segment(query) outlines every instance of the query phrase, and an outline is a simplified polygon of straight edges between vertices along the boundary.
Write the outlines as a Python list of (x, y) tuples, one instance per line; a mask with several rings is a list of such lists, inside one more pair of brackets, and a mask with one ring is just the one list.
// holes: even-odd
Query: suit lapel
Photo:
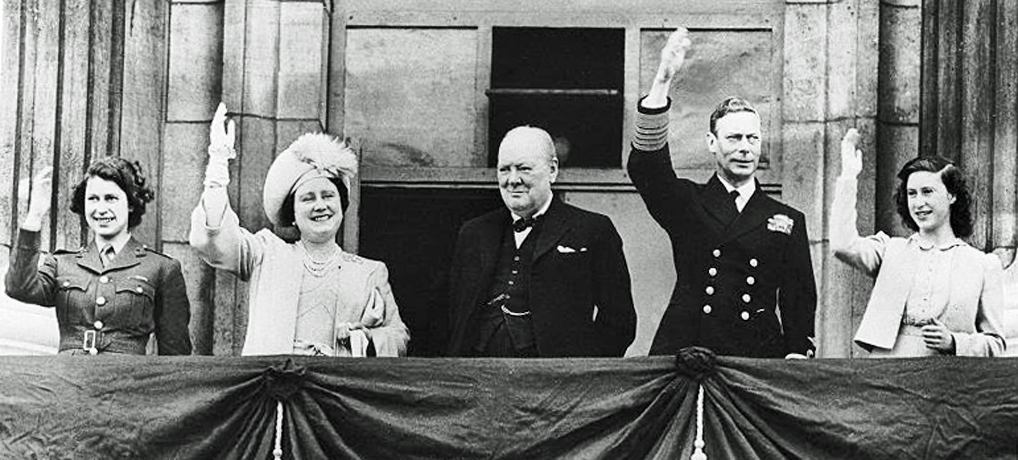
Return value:
[(759, 184), (757, 184), (757, 190), (753, 194), (741, 213), (736, 218), (732, 223), (726, 233), (726, 240), (734, 239), (757, 227), (766, 223), (768, 219), (774, 215), (777, 211), (776, 203), (761, 190)]
[(707, 215), (712, 218), (707, 222), (718, 232), (723, 233), (736, 217), (737, 213), (733, 205), (729, 201), (732, 199), (727, 190), (715, 173), (705, 186), (701, 194), (701, 198), (700, 203)]
[(535, 262), (542, 256), (548, 252), (561, 238), (570, 227), (570, 223), (568, 213), (568, 209), (560, 202), (558, 198), (553, 196), (551, 205), (548, 210), (544, 215), (540, 230), (537, 235), (533, 258)]

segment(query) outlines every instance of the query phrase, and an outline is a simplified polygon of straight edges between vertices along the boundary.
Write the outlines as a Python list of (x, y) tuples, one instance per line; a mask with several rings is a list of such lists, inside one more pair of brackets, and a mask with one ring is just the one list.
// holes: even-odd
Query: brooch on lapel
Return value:
[(768, 219), (768, 230), (773, 231), (781, 232), (786, 234), (790, 234), (794, 225), (794, 220), (783, 214), (777, 214)]

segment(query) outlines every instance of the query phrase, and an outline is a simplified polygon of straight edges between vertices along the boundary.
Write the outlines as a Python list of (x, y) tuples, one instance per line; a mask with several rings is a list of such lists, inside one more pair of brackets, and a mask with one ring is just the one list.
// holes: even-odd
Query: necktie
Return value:
[(514, 232), (519, 233), (524, 231), (528, 228), (532, 227), (537, 224), (540, 218), (538, 215), (537, 217), (523, 218), (517, 220), (512, 223), (513, 228)]
[(730, 193), (731, 200), (731, 204), (736, 213), (740, 213), (741, 212), (738, 207), (737, 202), (737, 201), (740, 196), (740, 194), (738, 190), (732, 190)]
[(115, 252), (111, 245), (105, 245), (100, 252), (100, 258), (103, 264), (104, 268), (109, 266), (112, 262), (115, 256)]

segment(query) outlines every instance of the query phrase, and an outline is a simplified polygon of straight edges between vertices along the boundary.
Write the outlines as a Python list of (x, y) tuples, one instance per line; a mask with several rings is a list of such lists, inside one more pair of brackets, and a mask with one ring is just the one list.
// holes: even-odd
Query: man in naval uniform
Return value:
[(497, 174), (501, 196), (506, 207), (469, 221), (461, 228), (454, 253), (450, 277), (451, 290), (449, 355), (467, 357), (525, 357), (622, 356), (635, 337), (636, 316), (632, 300), (630, 278), (619, 235), (609, 217), (570, 206), (553, 195), (550, 184), (557, 178), (558, 166), (553, 141), (547, 132), (535, 127), (518, 127), (508, 132), (499, 147)]
[(660, 65), (648, 95), (639, 102), (635, 135), (628, 165), (629, 172), (651, 215), (670, 236), (677, 276), (674, 291), (651, 346), (650, 354), (672, 354), (687, 346), (703, 346), (719, 354), (763, 358), (812, 356), (816, 292), (803, 213), (765, 195), (754, 177), (759, 161), (762, 141), (760, 116), (745, 100), (728, 98), (712, 112), (706, 146), (716, 159), (716, 172), (705, 184), (675, 177), (667, 144), (670, 102), (668, 91), (690, 45), (687, 31), (681, 28), (671, 36), (661, 53)]

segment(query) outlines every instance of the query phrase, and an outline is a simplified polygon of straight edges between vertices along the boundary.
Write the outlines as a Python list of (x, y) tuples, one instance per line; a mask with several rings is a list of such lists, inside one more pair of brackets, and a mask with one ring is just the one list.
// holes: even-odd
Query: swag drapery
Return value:
[(277, 401), (283, 405), (282, 446), (284, 459), (543, 459), (547, 458), (614, 459), (689, 459), (696, 431), (696, 399), (701, 383), (704, 391), (703, 435), (708, 459), (877, 459), (1018, 458), (1018, 360), (966, 358), (784, 361), (715, 357), (702, 350), (685, 350), (680, 356), (615, 359), (348, 359), (297, 357), (199, 357), (69, 356), (0, 358), (0, 458), (235, 459), (269, 459), (275, 442)]

